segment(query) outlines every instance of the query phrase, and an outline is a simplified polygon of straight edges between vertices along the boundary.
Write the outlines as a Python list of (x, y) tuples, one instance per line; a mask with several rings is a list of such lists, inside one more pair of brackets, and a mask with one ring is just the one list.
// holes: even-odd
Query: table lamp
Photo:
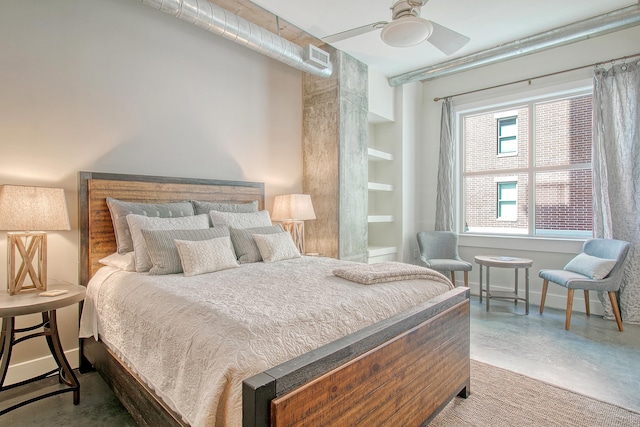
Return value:
[(304, 243), (304, 220), (316, 219), (310, 196), (305, 194), (292, 194), (276, 196), (274, 200), (273, 212), (271, 216), (273, 220), (281, 222), (284, 229), (292, 235), (293, 240), (301, 254), (305, 254)]
[[(64, 230), (70, 230), (70, 225), (64, 190), (58, 188), (6, 185), (1, 185), (0, 190), (0, 230), (10, 231), (7, 234), (8, 267), (7, 272), (8, 280), (7, 287), (10, 295), (15, 295), (21, 292), (36, 291), (44, 291), (47, 287), (47, 236), (45, 231)], [(31, 283), (24, 283), (28, 275)], [(16, 262), (21, 262), (19, 268)]]

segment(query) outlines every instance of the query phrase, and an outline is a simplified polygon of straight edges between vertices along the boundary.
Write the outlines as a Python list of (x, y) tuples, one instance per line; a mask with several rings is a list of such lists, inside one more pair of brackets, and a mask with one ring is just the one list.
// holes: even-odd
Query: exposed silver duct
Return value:
[(486, 50), (389, 78), (389, 85), (397, 86), (416, 81), (431, 80), (440, 77), (515, 58), (560, 46), (584, 40), (635, 26), (640, 24), (640, 5), (633, 5), (535, 35), (511, 42)]
[(332, 73), (332, 67), (329, 63), (327, 68), (320, 68), (306, 62), (307, 57), (303, 48), (265, 29), (205, 0), (141, 0), (142, 3), (195, 25), (213, 33), (305, 72), (322, 77), (330, 77)]

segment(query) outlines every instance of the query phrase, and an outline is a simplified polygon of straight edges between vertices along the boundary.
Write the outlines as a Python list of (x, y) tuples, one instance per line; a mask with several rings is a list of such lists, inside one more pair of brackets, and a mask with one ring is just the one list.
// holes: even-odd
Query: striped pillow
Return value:
[(280, 224), (275, 226), (271, 226), (237, 229), (239, 228), (229, 228), (231, 239), (235, 252), (240, 263), (250, 263), (262, 261), (262, 257), (258, 248), (252, 235), (257, 234), (274, 234), (284, 232)]
[(151, 217), (174, 218), (194, 215), (194, 209), (191, 203), (187, 201), (183, 202), (165, 203), (160, 204), (128, 202), (107, 197), (106, 201), (112, 220), (115, 237), (117, 244), (117, 252), (122, 254), (135, 250), (126, 216), (130, 214), (136, 214)]
[(145, 229), (141, 230), (145, 240), (152, 264), (149, 274), (156, 275), (174, 274), (183, 272), (180, 256), (174, 240), (193, 241), (200, 241), (229, 236), (229, 228), (222, 226), (214, 228), (200, 229), (170, 230), (151, 230)]

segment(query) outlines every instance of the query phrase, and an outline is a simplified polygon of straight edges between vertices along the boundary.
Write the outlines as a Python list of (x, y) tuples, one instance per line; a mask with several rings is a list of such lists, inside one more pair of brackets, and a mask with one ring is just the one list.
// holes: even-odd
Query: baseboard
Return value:
[[(37, 376), (56, 368), (57, 365), (52, 355), (19, 363), (9, 366), (5, 380), (4, 385), (14, 384)], [(79, 366), (79, 348), (75, 348), (67, 351), (65, 351), (65, 355), (73, 370)]]

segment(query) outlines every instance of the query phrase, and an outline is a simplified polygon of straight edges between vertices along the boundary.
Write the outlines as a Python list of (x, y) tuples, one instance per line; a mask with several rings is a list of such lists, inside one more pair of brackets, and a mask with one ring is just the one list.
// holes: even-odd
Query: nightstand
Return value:
[[(40, 292), (23, 293), (11, 296), (6, 291), (0, 290), (0, 315), (2, 322), (0, 349), (1, 358), (0, 371), (0, 415), (40, 399), (67, 392), (73, 392), (73, 401), (75, 405), (79, 404), (80, 396), (80, 385), (65, 356), (59, 338), (57, 325), (56, 310), (82, 301), (85, 296), (85, 287), (62, 282), (50, 282), (47, 286), (47, 291), (60, 290), (67, 290), (63, 294), (49, 297), (39, 296)], [(6, 376), (13, 347), (21, 342), (43, 336), (45, 337), (49, 348), (58, 368), (19, 383), (3, 386)], [(6, 395), (14, 394), (8, 390), (43, 379), (57, 373), (60, 383), (44, 390), (39, 390), (12, 398)], [(42, 322), (32, 326), (23, 328), (15, 328), (15, 316), (42, 313)], [(32, 332), (19, 338), (15, 337), (16, 333), (25, 333)]]

